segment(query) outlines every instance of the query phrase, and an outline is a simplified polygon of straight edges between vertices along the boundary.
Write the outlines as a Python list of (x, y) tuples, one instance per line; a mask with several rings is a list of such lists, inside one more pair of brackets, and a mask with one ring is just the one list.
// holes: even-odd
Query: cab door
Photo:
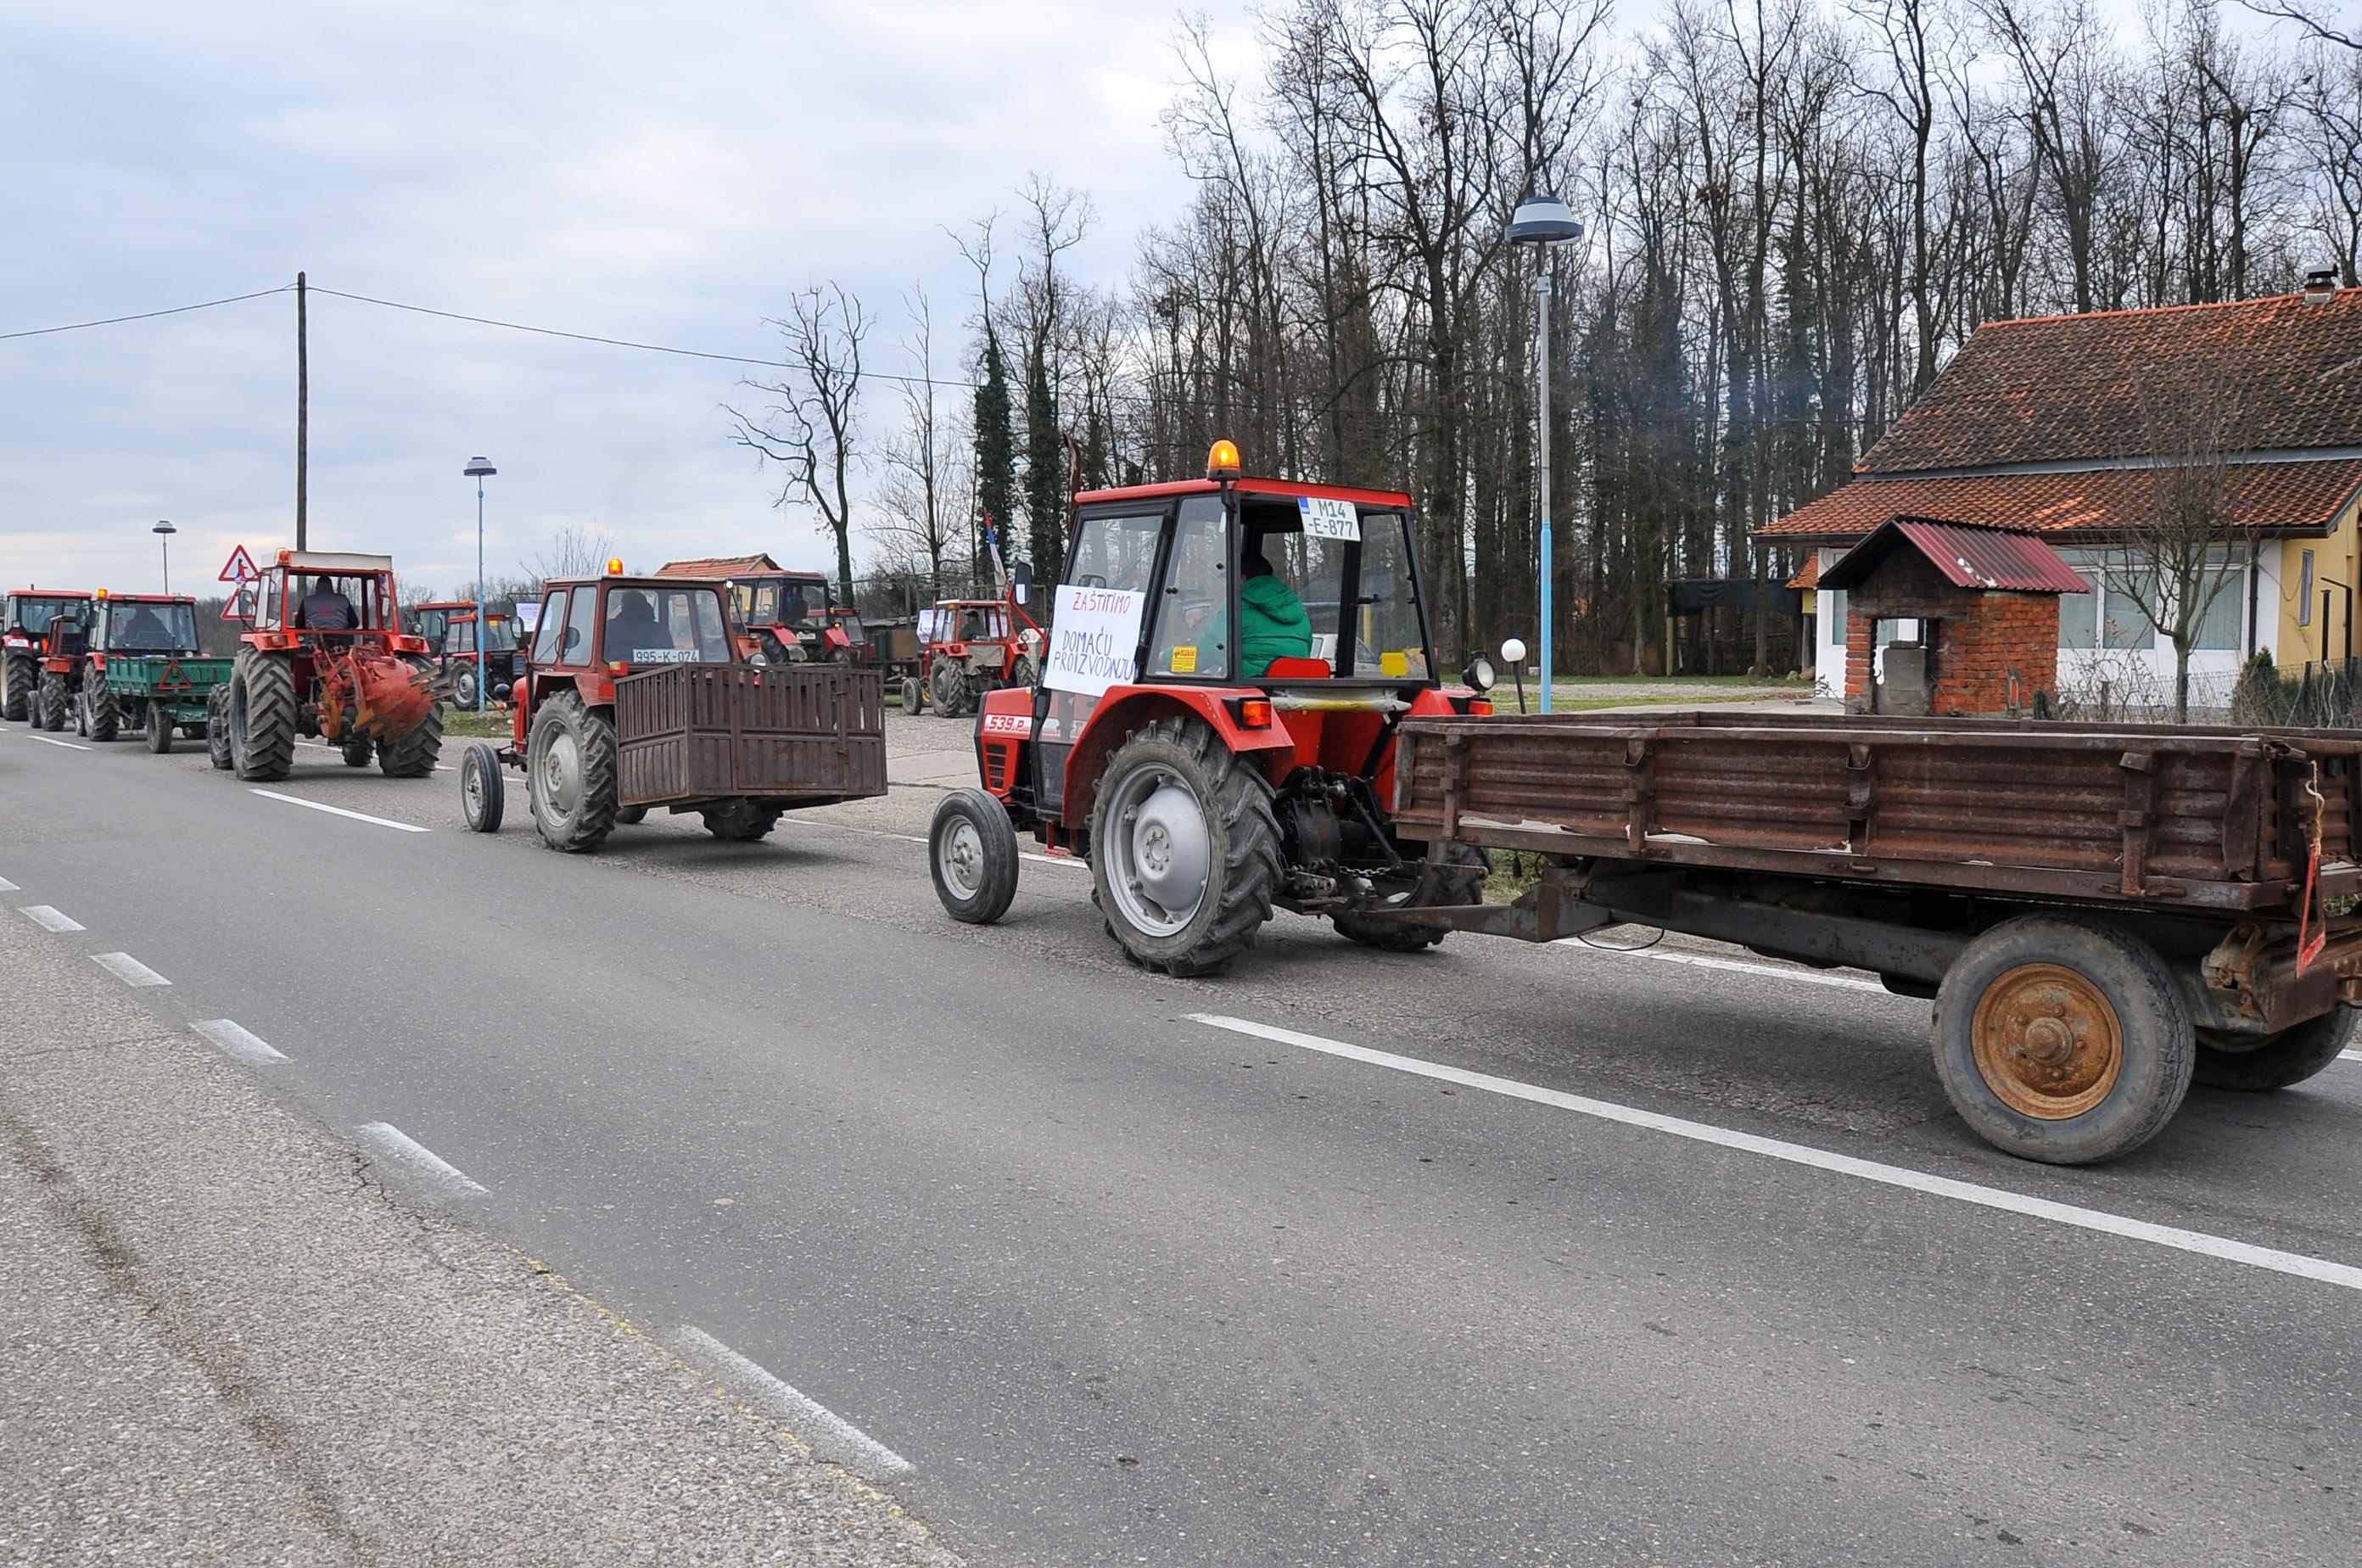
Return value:
[[(1139, 596), (1141, 612), (1131, 651), (1136, 670), (1149, 626), (1155, 619), (1156, 587), (1163, 566), (1174, 506), (1169, 501), (1156, 500), (1127, 503), (1116, 501), (1080, 514), (1061, 585), (1050, 597), (1047, 655), (1059, 647), (1059, 609), (1069, 587), (1112, 590)], [(1052, 689), (1049, 659), (1046, 656), (1034, 706), (1034, 788), (1040, 814), (1054, 819), (1062, 810), (1065, 771), (1075, 744), (1098, 704), (1098, 693)]]

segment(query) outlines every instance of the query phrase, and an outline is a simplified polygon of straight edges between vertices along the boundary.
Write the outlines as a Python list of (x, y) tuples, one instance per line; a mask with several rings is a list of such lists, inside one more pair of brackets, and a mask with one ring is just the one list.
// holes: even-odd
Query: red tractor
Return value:
[(825, 573), (780, 568), (767, 554), (749, 557), (705, 558), (666, 563), (656, 575), (664, 579), (725, 580), (733, 613), (748, 644), (748, 654), (770, 664), (822, 663), (847, 666), (859, 661), (867, 638), (859, 618), (850, 609), (838, 605)]
[(281, 550), (256, 580), (242, 586), (235, 609), (247, 624), (228, 682), (215, 689), (208, 709), (208, 740), (214, 766), (253, 782), (283, 779), (292, 771), (298, 735), (317, 736), (338, 747), (348, 767), (364, 767), (374, 757), (389, 778), (425, 778), (436, 767), (442, 737), (441, 689), (425, 638), (401, 632), (392, 562), (383, 555)]
[(1405, 717), (1489, 712), (1490, 664), (1472, 662), (1465, 690), (1438, 680), (1413, 537), (1411, 499), (1403, 493), (1240, 477), (1235, 447), (1218, 443), (1206, 479), (1080, 493), (1066, 569), (1054, 597), (1040, 689), (1007, 688), (984, 697), (977, 740), (983, 789), (955, 791), (936, 811), (930, 836), (930, 867), (940, 900), (958, 921), (997, 921), (1013, 898), (1020, 863), (1016, 829), (1088, 862), (1107, 928), (1135, 963), (1180, 977), (1211, 972), (1249, 945), (1275, 907), (1330, 919), (1346, 937), (1389, 951), (1414, 951), (1441, 939), (1441, 927), (1370, 917), (1374, 911), (1478, 903), (1490, 868), (1481, 850), (1402, 839), (1392, 825), (1396, 728)]
[(1023, 607), (1028, 591), (1021, 569), (1001, 600), (943, 600), (921, 615), (918, 633), (923, 646), (923, 679), (905, 678), (900, 693), (907, 712), (920, 712), (922, 701), (942, 716), (956, 716), (974, 712), (984, 694), (1005, 688), (1031, 688), (1036, 678), (1044, 644), (1043, 632)]
[[(454, 705), (469, 710), (478, 706), (477, 603), (471, 601), (419, 602), (411, 608), (411, 629), (426, 642), (431, 656), (450, 685)], [(491, 673), (486, 698), (492, 703), (504, 703), (524, 670), (525, 658), (512, 615), (495, 609), (485, 618), (482, 656)]]
[[(0, 613), (0, 715), (10, 721), (28, 721), (37, 711), (50, 624), (62, 612), (87, 626), (92, 593), (76, 591), (50, 591), (30, 588), (8, 593)], [(64, 721), (62, 715), (47, 728), (61, 728)]]

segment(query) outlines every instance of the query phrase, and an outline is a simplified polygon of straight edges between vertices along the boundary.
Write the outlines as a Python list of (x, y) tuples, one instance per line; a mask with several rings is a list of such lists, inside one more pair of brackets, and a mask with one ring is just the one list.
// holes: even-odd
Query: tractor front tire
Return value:
[(482, 834), (496, 833), (502, 823), (504, 801), (504, 782), (497, 752), (489, 745), (478, 743), (468, 747), (461, 765), (461, 796), (464, 823), (469, 831)]
[[(1485, 887), (1492, 869), (1489, 855), (1481, 848), (1454, 843), (1434, 844), (1412, 894), (1402, 908), (1468, 907), (1483, 901)], [(1336, 931), (1354, 942), (1386, 953), (1413, 953), (1439, 944), (1449, 933), (1448, 928), (1341, 915), (1332, 917)]]
[(917, 677), (904, 677), (900, 683), (900, 702), (905, 714), (917, 715), (922, 711), (924, 704), (924, 688)]
[(151, 701), (146, 705), (144, 733), (148, 749), (152, 753), (160, 755), (171, 752), (176, 726), (170, 712), (160, 701)]
[(230, 743), (227, 704), (230, 686), (225, 683), (214, 688), (207, 697), (207, 719), (204, 733), (211, 765), (215, 770), (231, 771), (234, 764)]
[(374, 758), (377, 747), (367, 734), (355, 734), (347, 736), (338, 744), (341, 759), (347, 767), (354, 768), (366, 767)]
[(274, 781), (286, 778), (292, 771), (300, 715), (292, 659), (286, 655), (247, 649), (238, 657), (230, 679), (226, 718), (231, 755), (236, 774), (242, 781)]
[(930, 867), (938, 899), (955, 921), (988, 925), (1000, 919), (1012, 902), (1020, 873), (1020, 852), (1014, 829), (1003, 802), (985, 791), (970, 788), (951, 791), (935, 810), (929, 836)]
[(957, 717), (965, 712), (969, 694), (969, 684), (966, 671), (950, 659), (939, 659), (930, 672), (928, 697), (938, 716)]
[(567, 854), (595, 850), (612, 832), (618, 813), (617, 745), (612, 716), (607, 711), (586, 709), (578, 692), (562, 691), (546, 701), (534, 719), (528, 745), (529, 801), (540, 836), (548, 847)]
[(2362, 1010), (2341, 1005), (2327, 1013), (2268, 1036), (2234, 1036), (2205, 1030), (2198, 1032), (2194, 1080), (2201, 1085), (2245, 1092), (2271, 1092), (2301, 1083), (2324, 1070), (2353, 1047)]
[(28, 719), (34, 693), (39, 684), (38, 664), (26, 655), (9, 655), (0, 666), (0, 716), (10, 722), (23, 722)]
[[(387, 778), (421, 778), (432, 776), (437, 763), (443, 735), (444, 717), (440, 704), (429, 703), (425, 716), (415, 729), (392, 740), (380, 743), (377, 748), (380, 768)], [(432, 679), (433, 667), (423, 658), (412, 657), (408, 661), (423, 679)]]
[(461, 709), (473, 710), (477, 704), (478, 677), (472, 665), (460, 667), (454, 681), (453, 691), (454, 705)]
[(1038, 674), (1036, 663), (1031, 656), (1020, 655), (1015, 661), (1007, 683), (1010, 687), (1032, 690), (1037, 683)]
[(95, 683), (92, 678), (86, 677), (83, 696), (83, 726), (90, 739), (98, 742), (113, 742), (120, 733), (122, 716), (120, 703), (115, 693)]
[(752, 842), (760, 840), (772, 832), (783, 812), (784, 808), (745, 798), (735, 798), (701, 810), (700, 814), (708, 832), (723, 842)]
[(1199, 976), (1220, 968), (1250, 944), (1272, 913), (1274, 893), (1286, 875), (1271, 788), (1259, 772), (1231, 752), (1211, 729), (1196, 718), (1167, 718), (1132, 734), (1110, 756), (1099, 781), (1090, 839), (1097, 900), (1116, 939), (1137, 963), (1175, 977)]
[(55, 673), (45, 674), (40, 686), (38, 700), (39, 705), (36, 726), (52, 733), (62, 731), (70, 715), (72, 701), (64, 676)]

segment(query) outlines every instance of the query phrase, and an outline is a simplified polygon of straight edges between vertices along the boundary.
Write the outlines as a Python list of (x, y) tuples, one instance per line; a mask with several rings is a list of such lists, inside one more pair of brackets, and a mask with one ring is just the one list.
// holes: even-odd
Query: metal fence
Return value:
[(2279, 667), (2258, 658), (2236, 671), (2191, 675), (2188, 688), (2186, 717), (2178, 711), (2173, 673), (2157, 670), (2144, 660), (2092, 668), (2075, 681), (2064, 682), (2047, 705), (2048, 717), (2068, 721), (2136, 724), (2204, 723), (2334, 729), (2362, 726), (2362, 657)]

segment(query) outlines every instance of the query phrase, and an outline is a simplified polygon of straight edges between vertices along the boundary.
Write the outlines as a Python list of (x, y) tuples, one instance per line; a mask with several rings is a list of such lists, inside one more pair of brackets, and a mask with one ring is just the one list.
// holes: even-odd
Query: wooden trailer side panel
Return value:
[(882, 680), (877, 670), (829, 666), (682, 665), (627, 677), (615, 686), (620, 800), (627, 806), (676, 804), (740, 796), (797, 806), (877, 796), (886, 790)]

